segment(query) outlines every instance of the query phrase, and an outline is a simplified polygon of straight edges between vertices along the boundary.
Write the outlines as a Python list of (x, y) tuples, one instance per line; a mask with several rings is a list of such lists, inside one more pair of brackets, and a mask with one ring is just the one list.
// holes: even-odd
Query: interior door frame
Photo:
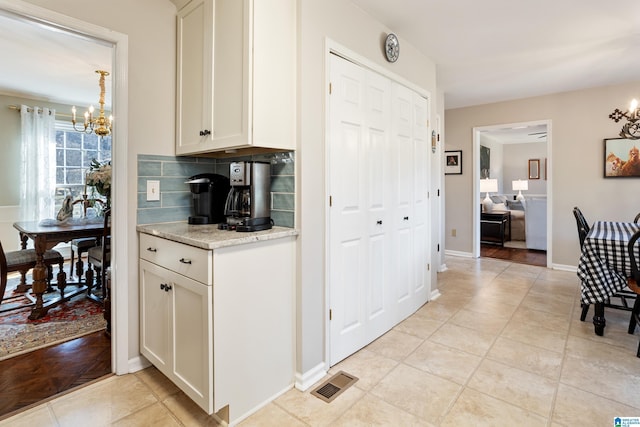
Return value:
[(119, 375), (129, 373), (129, 309), (128, 286), (121, 289), (115, 284), (138, 283), (130, 279), (138, 276), (129, 274), (129, 252), (128, 248), (127, 215), (129, 208), (127, 193), (128, 183), (134, 178), (129, 171), (128, 160), (128, 36), (124, 34), (19, 0), (0, 0), (0, 10), (46, 26), (95, 40), (109, 43), (113, 46), (112, 69), (112, 111), (117, 120), (113, 130), (112, 148), (113, 170), (113, 199), (112, 234), (120, 237), (113, 240), (111, 260), (112, 270), (112, 284), (111, 288), (112, 298), (112, 338), (111, 355), (112, 363), (111, 370)]
[[(410, 82), (359, 54), (329, 38), (325, 38), (325, 51), (324, 88), (330, 88), (330, 56), (334, 54), (362, 67), (366, 68), (408, 88), (427, 99), (430, 125), (429, 132), (433, 129), (433, 118), (432, 97), (430, 92)], [(324, 243), (324, 269), (325, 285), (324, 308), (325, 315), (324, 330), (324, 367), (327, 372), (330, 366), (330, 345), (331, 341), (329, 312), (330, 296), (329, 280), (331, 271), (329, 248), (330, 240), (330, 207), (329, 203), (330, 191), (330, 163), (325, 160), (324, 171), (325, 204)], [(324, 118), (324, 141), (325, 159), (330, 158), (329, 149), (330, 145), (328, 139), (330, 135), (330, 117), (328, 113), (328, 107), (330, 103), (330, 93), (327, 89), (325, 93)], [(429, 242), (431, 246), (427, 249), (433, 266), (433, 235), (434, 237), (433, 226), (431, 222), (429, 230), (431, 238)], [(429, 217), (433, 222), (433, 198), (429, 197)], [(429, 275), (429, 299), (431, 299), (432, 275)], [(432, 181), (429, 188), (430, 196), (434, 191), (434, 182)], [(433, 154), (429, 152), (428, 156), (431, 161)], [(438, 269), (431, 269), (429, 273), (436, 271)]]
[(546, 125), (547, 129), (547, 164), (546, 168), (547, 188), (547, 230), (546, 234), (547, 246), (547, 268), (552, 268), (552, 254), (553, 248), (552, 244), (553, 228), (552, 218), (553, 206), (552, 146), (552, 120), (540, 120), (536, 121), (503, 124), (477, 127), (473, 127), (473, 166), (472, 170), (473, 182), (473, 222), (472, 226), (473, 234), (473, 258), (480, 258), (480, 203), (481, 199), (480, 190), (480, 141), (482, 132), (507, 128), (525, 127), (539, 125)]

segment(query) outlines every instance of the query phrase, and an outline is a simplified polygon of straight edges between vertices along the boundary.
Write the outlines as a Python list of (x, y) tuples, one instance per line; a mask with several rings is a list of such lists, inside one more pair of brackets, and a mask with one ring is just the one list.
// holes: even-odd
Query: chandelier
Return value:
[(623, 112), (616, 108), (609, 116), (609, 117), (617, 123), (625, 117), (628, 121), (623, 126), (619, 136), (626, 139), (640, 139), (640, 123), (637, 122), (640, 120), (640, 112), (638, 108), (638, 101), (634, 98), (630, 104), (629, 110), (627, 112)]
[(100, 70), (95, 70), (96, 73), (100, 74), (99, 82), (100, 90), (100, 95), (99, 102), (100, 108), (98, 117), (93, 118), (94, 108), (92, 104), (84, 114), (84, 129), (80, 129), (76, 128), (76, 107), (72, 106), (72, 122), (74, 130), (89, 134), (93, 132), (100, 137), (108, 136), (110, 134), (112, 127), (113, 117), (109, 116), (108, 121), (105, 117), (104, 111), (105, 83), (105, 76), (109, 76), (109, 72)]

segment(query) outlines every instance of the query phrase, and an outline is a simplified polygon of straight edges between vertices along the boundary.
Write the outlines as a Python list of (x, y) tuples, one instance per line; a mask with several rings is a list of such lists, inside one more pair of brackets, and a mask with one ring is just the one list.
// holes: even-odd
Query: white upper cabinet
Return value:
[(176, 154), (180, 155), (216, 152), (246, 148), (259, 148), (289, 150), (295, 149), (295, 2), (291, 0), (194, 0), (178, 12), (177, 59)]

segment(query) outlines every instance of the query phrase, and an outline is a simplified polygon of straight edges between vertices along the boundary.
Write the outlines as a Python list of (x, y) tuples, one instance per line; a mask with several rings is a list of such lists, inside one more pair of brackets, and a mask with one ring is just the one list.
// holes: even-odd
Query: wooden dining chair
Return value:
[[(103, 234), (97, 246), (88, 249), (88, 265), (86, 275), (86, 281), (88, 289), (87, 294), (88, 297), (99, 302), (103, 301), (106, 291), (103, 287), (106, 282), (106, 275), (107, 269), (110, 265), (110, 250), (111, 244), (110, 221), (111, 209), (104, 209), (104, 223)], [(102, 298), (93, 294), (93, 288), (102, 290)], [(94, 271), (95, 273), (95, 285), (94, 282)]]
[[(5, 252), (0, 241), (0, 303), (2, 303), (6, 289), (8, 278), (8, 273), (17, 271), (21, 273), (23, 282), (28, 271), (35, 267), (36, 263), (36, 254), (34, 249), (27, 249)], [(64, 258), (58, 251), (52, 250), (47, 250), (44, 255), (44, 261), (48, 269), (47, 282), (49, 286), (53, 275), (52, 265), (58, 264), (60, 271), (63, 271)]]
[[(640, 237), (640, 231), (638, 231), (630, 238), (628, 245), (628, 250), (631, 268), (631, 277), (628, 278), (628, 287), (639, 296), (640, 294), (640, 270), (639, 266), (640, 262), (638, 258), (638, 249), (636, 243)], [(628, 330), (628, 334), (635, 334), (636, 324), (640, 323), (640, 298), (636, 298), (631, 314)], [(640, 341), (639, 343), (636, 356), (640, 358)]]
[[(637, 299), (637, 294), (630, 290), (622, 290), (611, 296), (614, 298), (619, 300), (620, 304), (611, 303), (611, 298), (605, 302), (604, 306), (611, 308), (631, 311)], [(585, 240), (587, 235), (590, 230), (590, 227), (579, 207), (574, 207), (573, 212), (576, 222), (581, 250), (583, 249)], [(585, 320), (589, 310), (590, 304), (581, 303), (581, 311), (580, 320), (583, 321)]]
[[(84, 263), (82, 259), (82, 255), (87, 252), (91, 248), (97, 246), (97, 240), (94, 238), (83, 238), (79, 239), (74, 239), (71, 241), (70, 254), (70, 258), (69, 277), (73, 277), (75, 267), (75, 274), (80, 281), (84, 273)], [(76, 252), (78, 258), (75, 264), (74, 263), (75, 256)]]

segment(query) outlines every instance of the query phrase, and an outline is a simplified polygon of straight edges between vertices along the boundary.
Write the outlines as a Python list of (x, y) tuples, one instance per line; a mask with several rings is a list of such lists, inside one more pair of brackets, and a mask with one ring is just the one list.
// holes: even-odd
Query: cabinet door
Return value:
[(206, 285), (144, 260), (140, 260), (141, 316), (141, 353), (197, 404), (210, 415), (213, 411), (213, 356), (212, 287)]
[(170, 283), (166, 276), (166, 270), (144, 260), (140, 260), (140, 296), (141, 302), (140, 306), (141, 314), (141, 353), (162, 372), (166, 375), (171, 363), (170, 338), (169, 299), (164, 289)]
[(176, 154), (185, 154), (205, 151), (212, 148), (213, 129), (212, 108), (212, 88), (213, 14), (213, 0), (194, 0), (179, 12), (177, 22), (177, 67), (176, 122)]
[(173, 362), (172, 369), (175, 382), (182, 390), (204, 410), (211, 415), (213, 411), (213, 346), (212, 287), (172, 272), (172, 288), (168, 291), (171, 295), (173, 332), (172, 336)]
[(250, 70), (251, 36), (250, 28), (251, 4), (250, 0), (215, 0), (213, 36), (214, 40), (213, 79), (213, 143), (216, 149), (221, 149), (245, 146), (251, 143), (250, 115), (249, 110), (252, 91)]

